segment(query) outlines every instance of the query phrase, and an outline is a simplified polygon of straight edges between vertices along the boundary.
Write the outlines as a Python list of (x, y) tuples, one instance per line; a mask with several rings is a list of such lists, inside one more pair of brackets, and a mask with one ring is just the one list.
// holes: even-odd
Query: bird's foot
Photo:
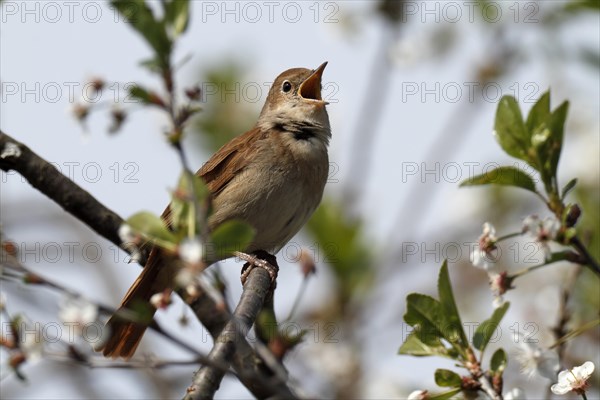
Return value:
[(250, 273), (254, 268), (259, 267), (265, 269), (268, 273), (271, 279), (271, 285), (273, 290), (276, 285), (276, 280), (279, 269), (276, 258), (274, 255), (262, 250), (258, 250), (250, 254), (240, 252), (236, 252), (235, 255), (246, 262), (242, 268), (241, 277), (242, 285), (245, 285), (247, 279)]

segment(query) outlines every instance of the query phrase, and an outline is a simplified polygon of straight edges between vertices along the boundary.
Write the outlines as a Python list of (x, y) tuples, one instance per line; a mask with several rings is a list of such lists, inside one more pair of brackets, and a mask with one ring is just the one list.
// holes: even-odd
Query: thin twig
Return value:
[(146, 357), (143, 359), (134, 359), (127, 361), (110, 361), (105, 359), (93, 358), (80, 358), (81, 355), (75, 356), (69, 353), (63, 353), (44, 351), (44, 358), (55, 361), (68, 361), (76, 363), (86, 367), (96, 369), (100, 368), (105, 369), (161, 369), (176, 366), (192, 366), (200, 364), (205, 361), (198, 358), (187, 360), (166, 360), (154, 359), (151, 357)]
[[(566, 327), (571, 319), (571, 314), (568, 308), (568, 303), (577, 280), (582, 270), (581, 265), (576, 265), (574, 269), (570, 273), (567, 281), (562, 288), (559, 308), (557, 325), (552, 330), (556, 342), (566, 335)], [(559, 343), (556, 347), (559, 363), (562, 364), (565, 350), (566, 348), (566, 341)], [(551, 397), (551, 387), (552, 383), (550, 383), (547, 388), (547, 396)]]
[[(0, 266), (12, 270), (17, 270), (19, 274), (11, 276), (12, 279), (5, 281), (12, 282), (16, 282), (18, 275), (21, 277), (20, 282), (24, 281), (31, 285), (36, 285), (43, 286), (66, 295), (77, 298), (84, 297), (81, 293), (56, 283), (49, 281), (42, 277), (29, 271), (28, 268), (19, 263), (13, 256), (6, 254), (5, 250), (0, 248)], [(205, 364), (225, 372), (229, 369), (228, 365), (212, 362), (206, 355), (167, 332), (154, 320), (149, 326), (150, 329), (156, 332), (170, 341), (185, 349), (195, 356), (199, 363)], [(100, 312), (109, 315), (115, 314), (117, 310), (113, 308), (97, 302), (92, 303), (97, 307)], [(135, 319), (135, 314), (130, 315), (123, 315), (123, 318), (128, 318)]]
[(585, 260), (587, 266), (594, 272), (598, 275), (600, 275), (600, 266), (593, 256), (589, 252), (585, 246), (577, 236), (576, 236), (571, 239), (571, 243)]
[(305, 275), (303, 279), (300, 287), (297, 294), (292, 307), (288, 316), (285, 321), (291, 321), (297, 310), (305, 292), (308, 285), (309, 277), (311, 275)]
[(478, 380), (478, 381), (481, 385), (481, 390), (483, 390), (487, 395), (490, 399), (497, 400), (503, 400), (503, 397), (501, 393), (497, 393), (493, 388), (488, 379), (485, 375), (481, 375)]

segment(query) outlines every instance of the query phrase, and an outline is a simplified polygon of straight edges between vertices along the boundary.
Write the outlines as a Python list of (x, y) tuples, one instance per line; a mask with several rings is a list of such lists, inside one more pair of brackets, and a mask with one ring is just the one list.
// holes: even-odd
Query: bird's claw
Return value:
[(276, 285), (276, 279), (278, 275), (279, 268), (276, 261), (276, 258), (267, 252), (260, 251), (250, 254), (240, 252), (236, 252), (235, 255), (246, 262), (242, 269), (240, 280), (244, 286), (252, 270), (257, 267), (263, 268), (270, 276), (272, 289), (274, 289)]

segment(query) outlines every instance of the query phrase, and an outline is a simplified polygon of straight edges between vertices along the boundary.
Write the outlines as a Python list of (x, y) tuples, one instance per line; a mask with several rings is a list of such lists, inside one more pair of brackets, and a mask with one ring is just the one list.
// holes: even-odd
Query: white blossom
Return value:
[(166, 309), (172, 302), (171, 294), (169, 290), (168, 291), (156, 293), (150, 297), (150, 302), (156, 309)]
[(120, 239), (123, 243), (133, 243), (137, 241), (138, 236), (133, 229), (132, 229), (130, 225), (124, 223), (119, 227), (118, 231), (118, 235)]
[(496, 260), (492, 253), (496, 248), (497, 237), (496, 236), (496, 231), (493, 225), (487, 222), (483, 226), (483, 232), (478, 241), (478, 245), (471, 254), (471, 261), (475, 267), (481, 268), (487, 271), (491, 269)]
[(552, 385), (551, 390), (554, 394), (561, 395), (565, 394), (571, 391), (574, 391), (579, 394), (584, 393), (588, 385), (587, 381), (591, 376), (595, 368), (594, 364), (590, 361), (586, 361), (582, 366), (577, 366), (569, 370), (563, 370), (558, 375), (558, 383)]
[(194, 285), (196, 282), (196, 277), (197, 273), (190, 268), (184, 267), (179, 271), (175, 277), (175, 282), (178, 287), (184, 288), (190, 285)]
[(504, 300), (503, 296), (494, 296), (494, 298), (492, 302), (492, 304), (495, 309), (500, 308), (505, 304), (505, 300)]
[(560, 231), (561, 225), (560, 221), (554, 217), (547, 217), (542, 220), (536, 215), (531, 215), (524, 219), (522, 227), (522, 233), (527, 233), (539, 244), (544, 254), (544, 257), (547, 261), (551, 255), (551, 249), (547, 243), (555, 239)]
[(84, 328), (96, 321), (98, 314), (98, 307), (83, 297), (79, 297), (67, 296), (61, 303), (58, 315), (63, 324), (74, 328), (76, 332), (81, 333)]
[(505, 301), (503, 296), (507, 290), (512, 288), (511, 283), (512, 279), (508, 277), (508, 273), (505, 271), (500, 273), (488, 272), (490, 288), (494, 297), (493, 304), (494, 308), (499, 308), (503, 306)]
[(196, 264), (200, 263), (204, 254), (204, 248), (199, 238), (195, 237), (193, 238), (187, 238), (183, 240), (179, 246), (178, 252), (181, 259), (185, 262), (191, 264)]
[(44, 347), (43, 335), (38, 323), (34, 324), (26, 318), (24, 318), (19, 321), (19, 343), (18, 347), (22, 352), (27, 360), (30, 362), (35, 362), (42, 358)]
[(408, 395), (407, 400), (425, 400), (429, 398), (427, 390), (415, 390)]
[(531, 341), (531, 339), (527, 339), (524, 335), (519, 335), (519, 347), (515, 357), (521, 365), (521, 372), (531, 378), (537, 373), (541, 376), (549, 379), (554, 380), (559, 369), (559, 361), (558, 354), (553, 350), (548, 349), (544, 350)]

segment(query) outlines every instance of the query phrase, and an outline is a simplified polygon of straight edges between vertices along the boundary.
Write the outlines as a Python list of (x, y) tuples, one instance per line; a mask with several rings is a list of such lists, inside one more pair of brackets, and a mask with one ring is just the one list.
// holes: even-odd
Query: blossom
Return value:
[(516, 387), (512, 389), (505, 395), (504, 396), (504, 400), (526, 400), (525, 392), (521, 389), (517, 387)]
[(508, 277), (508, 273), (505, 271), (500, 273), (488, 272), (489, 281), (491, 290), (494, 296), (494, 300), (493, 302), (494, 308), (498, 308), (502, 306), (504, 302), (503, 294), (508, 290), (514, 288), (511, 286), (512, 278)]
[(207, 275), (201, 272), (196, 271), (193, 267), (184, 267), (179, 271), (175, 277), (175, 282), (178, 287), (184, 288), (187, 295), (191, 298), (197, 298), (203, 293), (207, 294), (216, 304), (217, 308), (221, 308), (225, 309), (226, 305), (224, 297), (214, 286), (208, 279)]
[(296, 261), (300, 263), (301, 270), (305, 278), (312, 274), (316, 274), (316, 267), (315, 262), (313, 258), (309, 252), (305, 249), (301, 249)]
[(150, 297), (150, 303), (157, 309), (166, 309), (172, 302), (171, 293), (170, 289), (162, 292), (156, 293)]
[(492, 224), (486, 222), (483, 226), (483, 232), (478, 241), (478, 247), (471, 253), (471, 260), (474, 266), (486, 270), (486, 271), (492, 268), (492, 264), (496, 261), (495, 257), (491, 253), (497, 248), (496, 245), (497, 240), (495, 228)]
[(200, 239), (196, 237), (194, 238), (187, 238), (182, 241), (179, 246), (178, 251), (180, 258), (185, 262), (189, 264), (199, 264), (204, 256), (204, 248)]
[(34, 324), (27, 318), (19, 318), (17, 325), (18, 337), (19, 342), (17, 347), (25, 358), (30, 362), (38, 361), (42, 356), (44, 348), (44, 341), (41, 328), (39, 323)]
[(179, 271), (175, 277), (175, 282), (178, 287), (185, 288), (190, 285), (194, 285), (196, 282), (196, 272), (190, 268), (184, 267)]
[(551, 251), (548, 242), (554, 240), (557, 236), (561, 228), (561, 222), (554, 217), (546, 217), (543, 221), (536, 215), (530, 215), (523, 220), (522, 233), (527, 233), (534, 238), (536, 242), (540, 245), (546, 260), (550, 259)]
[(415, 390), (408, 395), (407, 400), (425, 400), (429, 398), (427, 390)]
[(98, 315), (98, 308), (96, 305), (81, 297), (68, 296), (62, 301), (58, 315), (63, 324), (73, 326), (77, 332), (81, 333), (84, 327), (95, 322)]
[(524, 335), (520, 335), (519, 348), (515, 356), (521, 365), (521, 372), (525, 374), (530, 378), (534, 376), (536, 373), (549, 379), (554, 380), (559, 369), (559, 361), (558, 354), (553, 350), (548, 349), (544, 350), (531, 341), (531, 339), (527, 339)]
[(77, 102), (72, 105), (68, 111), (75, 117), (78, 122), (84, 124), (90, 112), (90, 107), (87, 105), (81, 103), (81, 102)]
[(120, 239), (123, 243), (137, 243), (139, 236), (132, 228), (129, 224), (123, 224), (119, 227), (118, 231), (118, 235)]
[(574, 391), (578, 394), (583, 394), (588, 386), (587, 381), (593, 373), (595, 367), (592, 361), (586, 361), (583, 365), (574, 367), (570, 370), (563, 370), (558, 375), (558, 383), (551, 386), (551, 390), (554, 394), (561, 395), (565, 394), (571, 391)]

